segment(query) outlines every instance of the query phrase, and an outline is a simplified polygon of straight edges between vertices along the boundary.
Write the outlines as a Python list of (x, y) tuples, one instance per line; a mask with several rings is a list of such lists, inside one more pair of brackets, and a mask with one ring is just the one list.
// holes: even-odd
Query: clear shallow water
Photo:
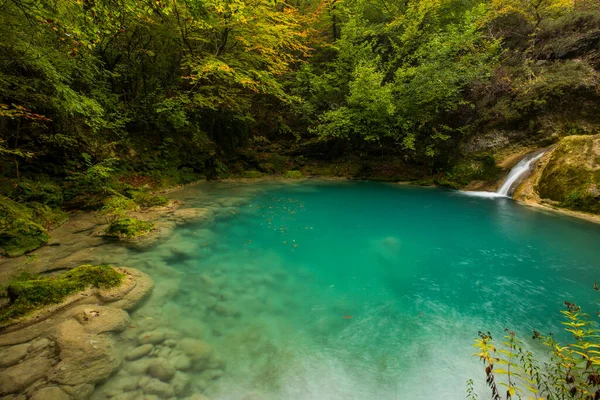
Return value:
[[(120, 264), (141, 269), (153, 277), (157, 286), (150, 300), (133, 315), (133, 327), (122, 336), (124, 351), (136, 345), (134, 338), (146, 329), (173, 329), (181, 336), (201, 339), (214, 349), (221, 372), (185, 371), (190, 382), (182, 397), (202, 391), (211, 399), (464, 399), (466, 379), (475, 378), (484, 394), (482, 370), (471, 346), (478, 330), (491, 330), (499, 339), (506, 326), (529, 338), (532, 330), (560, 333), (559, 311), (564, 300), (575, 301), (594, 313), (596, 297), (591, 285), (598, 278), (600, 226), (530, 209), (504, 198), (486, 199), (438, 189), (367, 183), (333, 182), (309, 182), (296, 184), (209, 184), (190, 187), (179, 195), (188, 207), (219, 206), (222, 212), (217, 218), (180, 225), (167, 240), (148, 250), (121, 250), (102, 255), (106, 262), (118, 255)], [(107, 389), (100, 387), (97, 392), (99, 399)]]

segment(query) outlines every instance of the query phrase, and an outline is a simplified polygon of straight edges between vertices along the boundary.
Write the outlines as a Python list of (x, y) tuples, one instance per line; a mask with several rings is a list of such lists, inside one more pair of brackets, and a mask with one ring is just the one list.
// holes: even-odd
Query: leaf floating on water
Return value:
[(354, 317), (350, 315), (346, 315), (342, 317), (344, 318), (342, 319), (351, 319)]

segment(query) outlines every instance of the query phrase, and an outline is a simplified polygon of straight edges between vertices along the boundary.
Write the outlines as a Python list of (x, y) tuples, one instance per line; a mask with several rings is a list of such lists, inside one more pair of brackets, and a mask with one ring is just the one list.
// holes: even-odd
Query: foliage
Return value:
[(301, 171), (293, 170), (289, 170), (291, 171), (286, 171), (283, 176), (286, 179), (300, 179), (304, 178), (304, 176)]
[(124, 275), (110, 266), (104, 265), (97, 266), (89, 265), (82, 265), (55, 277), (38, 277), (24, 274), (11, 281), (6, 288), (11, 302), (0, 311), (0, 322), (5, 323), (9, 321), (26, 315), (46, 305), (59, 303), (72, 294), (91, 287), (98, 288), (109, 288), (117, 286), (121, 283)]
[(517, 337), (515, 333), (507, 330), (503, 340), (499, 345), (494, 341), (490, 333), (479, 332), (479, 338), (475, 339), (476, 354), (485, 366), (486, 382), (491, 391), (491, 398), (497, 400), (515, 398), (540, 399), (594, 399), (600, 397), (600, 349), (599, 332), (587, 314), (583, 313), (577, 305), (565, 301), (566, 310), (561, 311), (564, 317), (565, 330), (571, 334), (572, 340), (565, 344), (558, 343), (553, 336), (543, 337), (535, 330), (532, 338), (541, 340), (550, 354), (549, 361), (542, 363)]
[(107, 223), (111, 224), (121, 218), (125, 217), (128, 211), (135, 211), (138, 207), (135, 201), (124, 196), (120, 195), (114, 195), (104, 200), (104, 205), (99, 212), (99, 214), (105, 216)]
[[(101, 209), (106, 197), (131, 191), (129, 177), (146, 177), (151, 189), (207, 178), (223, 178), (242, 171), (228, 168), (239, 163), (262, 173), (280, 174), (297, 167), (291, 160), (302, 155), (320, 162), (348, 156), (393, 155), (430, 176), (443, 176), (452, 184), (480, 178), (488, 172), (469, 172), (463, 167), (475, 157), (462, 145), (489, 131), (509, 129), (525, 133), (520, 138), (530, 147), (546, 145), (566, 134), (595, 132), (599, 126), (600, 86), (597, 33), (600, 26), (597, 0), (410, 0), (403, 2), (355, 0), (211, 0), (25, 1), (8, 0), (0, 3), (0, 173), (17, 183), (16, 200), (40, 202), (54, 208), (60, 204), (60, 191), (45, 191), (58, 182), (67, 208)], [(250, 146), (273, 147), (257, 151), (255, 160), (244, 159), (239, 149)], [(584, 192), (572, 199), (573, 204), (587, 203)], [(401, 176), (370, 174), (395, 180)], [(328, 170), (348, 169), (343, 165)]]

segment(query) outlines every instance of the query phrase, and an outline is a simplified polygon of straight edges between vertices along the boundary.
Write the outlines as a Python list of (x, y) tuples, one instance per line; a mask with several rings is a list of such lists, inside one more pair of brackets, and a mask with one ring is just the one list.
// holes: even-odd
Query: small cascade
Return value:
[(495, 192), (502, 196), (508, 196), (515, 183), (520, 181), (520, 178), (524, 177), (524, 173), (525, 174), (529, 172), (532, 164), (538, 160), (543, 156), (544, 152), (534, 152), (523, 157), (511, 171), (500, 188)]
[(545, 151), (536, 151), (525, 156), (513, 167), (500, 188), (496, 192), (472, 191), (462, 192), (471, 196), (491, 198), (500, 197), (509, 197), (517, 184), (521, 182), (524, 177), (528, 174), (532, 165), (544, 155)]

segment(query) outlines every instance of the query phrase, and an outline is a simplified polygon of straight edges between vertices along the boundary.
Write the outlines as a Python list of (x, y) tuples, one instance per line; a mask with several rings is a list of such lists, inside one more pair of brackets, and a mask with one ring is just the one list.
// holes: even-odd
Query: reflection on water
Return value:
[[(469, 198), (446, 191), (378, 184), (313, 182), (296, 184), (206, 184), (189, 187), (176, 195), (189, 207), (218, 206), (221, 211), (217, 218), (180, 225), (169, 237), (150, 249), (140, 250), (117, 247), (98, 256), (98, 260), (142, 269), (153, 277), (156, 287), (150, 299), (132, 315), (132, 323), (119, 342), (128, 358), (117, 375), (96, 390), (93, 398), (139, 398), (145, 393), (161, 397), (227, 399), (420, 399), (464, 397), (466, 379), (478, 379), (478, 390), (483, 390), (483, 374), (470, 346), (478, 330), (493, 329), (499, 334), (508, 326), (528, 337), (531, 329), (559, 332), (558, 313), (563, 299), (575, 300), (593, 311), (594, 292), (590, 289), (598, 266), (598, 252), (590, 243), (599, 243), (600, 229), (595, 225), (536, 212), (506, 199)], [(152, 340), (150, 352), (136, 359), (133, 349)], [(160, 365), (176, 374), (161, 372)]]

